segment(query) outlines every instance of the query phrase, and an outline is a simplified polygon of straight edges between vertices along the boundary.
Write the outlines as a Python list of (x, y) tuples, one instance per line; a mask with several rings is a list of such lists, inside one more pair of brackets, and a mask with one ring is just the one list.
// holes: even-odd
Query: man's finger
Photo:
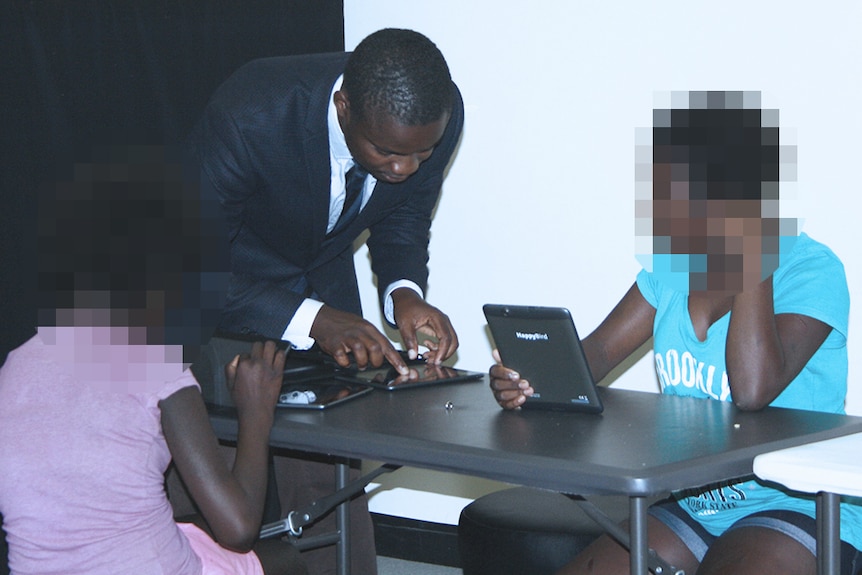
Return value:
[[(399, 329), (401, 334), (403, 347), (407, 351), (409, 359), (414, 360), (419, 356), (417, 336), (413, 326), (408, 324)], [(400, 355), (396, 353), (399, 357), (400, 364), (406, 368)], [(400, 373), (404, 374), (405, 372), (399, 369)], [(392, 360), (388, 361), (395, 366)], [(389, 355), (387, 355), (387, 359), (389, 359)]]
[(399, 352), (390, 344), (384, 348), (384, 355), (388, 362), (402, 375), (409, 375), (409, 369)]

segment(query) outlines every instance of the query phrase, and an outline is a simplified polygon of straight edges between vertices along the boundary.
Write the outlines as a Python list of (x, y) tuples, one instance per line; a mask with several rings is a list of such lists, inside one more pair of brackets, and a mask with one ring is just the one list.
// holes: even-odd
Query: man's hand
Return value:
[(435, 339), (426, 339), (420, 343), (431, 351), (424, 356), (430, 364), (440, 364), (455, 353), (459, 345), (457, 336), (449, 319), (443, 312), (424, 301), (414, 290), (407, 288), (399, 288), (392, 292), (391, 296), (394, 304), (394, 317), (402, 337), (404, 347), (411, 359), (415, 359), (418, 355), (418, 340), (417, 333), (422, 333)]
[(311, 329), (310, 335), (325, 352), (331, 355), (340, 366), (347, 367), (351, 364), (347, 354), (352, 353), (357, 366), (362, 369), (370, 365), (378, 368), (385, 359), (403, 375), (410, 373), (403, 359), (385, 335), (370, 323), (359, 316), (324, 305), (319, 311)]

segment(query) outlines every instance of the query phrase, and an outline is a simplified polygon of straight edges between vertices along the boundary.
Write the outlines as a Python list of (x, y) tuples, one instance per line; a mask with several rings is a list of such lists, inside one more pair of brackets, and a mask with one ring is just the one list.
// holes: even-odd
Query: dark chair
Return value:
[[(481, 497), (465, 507), (460, 516), (458, 530), (459, 551), (464, 575), (551, 575), (568, 562), (602, 533), (602, 528), (585, 513), (575, 501), (560, 493), (519, 487), (495, 492)], [(615, 521), (621, 521), (628, 517), (628, 499), (624, 497), (589, 497), (588, 499)]]
[(8, 558), (8, 546), (6, 540), (5, 532), (2, 528), (2, 515), (0, 515), (0, 575), (9, 575)]

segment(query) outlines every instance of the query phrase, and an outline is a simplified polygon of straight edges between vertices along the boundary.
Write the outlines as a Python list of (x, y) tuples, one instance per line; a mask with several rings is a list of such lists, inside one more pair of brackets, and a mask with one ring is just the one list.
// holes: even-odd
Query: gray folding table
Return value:
[[(751, 475), (753, 458), (759, 454), (862, 431), (862, 418), (772, 407), (753, 413), (740, 411), (730, 403), (608, 388), (600, 389), (605, 408), (602, 415), (531, 411), (504, 411), (495, 403), (486, 381), (393, 391), (378, 391), (324, 411), (279, 410), (270, 438), (273, 446), (350, 458), (358, 458), (482, 477), (505, 482), (575, 494), (616, 494), (630, 497), (631, 573), (641, 575), (647, 574), (646, 498), (676, 490)], [(231, 407), (210, 405), (212, 425), (221, 439), (234, 440), (238, 427)], [(340, 529), (339, 556), (341, 573), (346, 573), (346, 521)], [(339, 509), (339, 517), (346, 520), (346, 509)], [(339, 472), (346, 481), (346, 466)]]

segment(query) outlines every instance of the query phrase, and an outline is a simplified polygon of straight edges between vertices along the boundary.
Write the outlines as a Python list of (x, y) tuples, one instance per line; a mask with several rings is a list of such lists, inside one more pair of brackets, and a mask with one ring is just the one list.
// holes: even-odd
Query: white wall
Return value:
[[(447, 177), (432, 229), (429, 301), (449, 314), (461, 340), (456, 366), (484, 371), (491, 364), (490, 347), (480, 306), (486, 302), (569, 306), (583, 336), (595, 327), (630, 286), (639, 267), (634, 257), (634, 129), (650, 126), (654, 92), (672, 90), (761, 90), (764, 107), (779, 108), (782, 131), (794, 131), (799, 150), (798, 188), (805, 232), (830, 246), (844, 261), (853, 298), (862, 284), (858, 196), (862, 150), (862, 112), (859, 107), (862, 3), (828, 0), (815, 3), (726, 1), (583, 2), (541, 0), (511, 3), (488, 0), (345, 0), (346, 45), (351, 50), (366, 34), (383, 27), (409, 27), (428, 35), (443, 51), (466, 102), (466, 125), (460, 149)], [(470, 498), (497, 485), (446, 476), (401, 470), (386, 483)], [(851, 309), (849, 412), (862, 415), (862, 337), (862, 305)], [(646, 356), (614, 383), (625, 388), (656, 389), (650, 361)], [(367, 317), (380, 323), (366, 250), (356, 254)], [(424, 517), (422, 509), (399, 502), (400, 515)], [(391, 496), (392, 492), (372, 498), (372, 505)]]

